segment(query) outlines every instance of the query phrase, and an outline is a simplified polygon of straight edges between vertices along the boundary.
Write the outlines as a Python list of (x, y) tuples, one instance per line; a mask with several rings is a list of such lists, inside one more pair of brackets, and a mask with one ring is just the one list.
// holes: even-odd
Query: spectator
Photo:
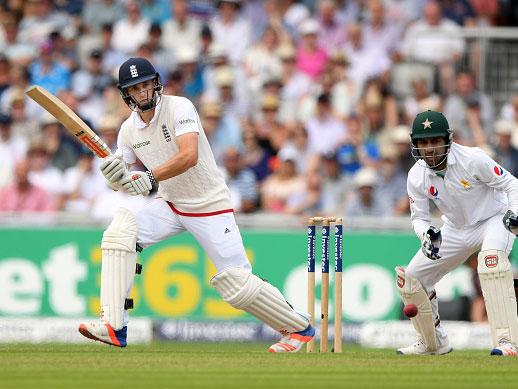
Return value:
[(112, 25), (122, 17), (123, 13), (123, 9), (121, 6), (122, 2), (115, 0), (93, 0), (91, 1), (86, 1), (82, 11), (82, 20), (85, 27), (90, 33), (94, 33), (100, 32), (102, 28), (107, 25)]
[(269, 151), (272, 155), (276, 155), (281, 148), (287, 141), (289, 137), (289, 131), (287, 127), (280, 123), (278, 119), (279, 99), (277, 95), (271, 94), (266, 94), (261, 100), (261, 114), (259, 119), (256, 124), (256, 135), (262, 147)]
[(63, 183), (65, 199), (64, 207), (64, 211), (82, 212), (86, 213), (89, 212), (96, 198), (104, 189), (105, 185), (105, 181), (99, 169), (95, 166), (94, 159), (94, 155), (90, 151), (85, 149), (81, 153), (76, 165), (67, 169), (64, 173), (63, 178)]
[(354, 175), (354, 182), (355, 192), (346, 205), (345, 214), (346, 217), (358, 217), (363, 216), (382, 217), (387, 215), (387, 211), (383, 203), (375, 194), (375, 185), (378, 180), (376, 171), (371, 168), (362, 168)]
[(390, 22), (386, 20), (385, 6), (383, 0), (369, 0), (368, 5), (369, 19), (363, 26), (363, 35), (364, 41), (367, 46), (373, 47), (378, 51), (383, 52), (388, 58), (398, 59), (400, 50), (399, 46), (400, 42), (400, 37), (402, 28), (401, 24)]
[(61, 209), (63, 201), (63, 181), (62, 172), (58, 169), (50, 165), (50, 156), (42, 137), (32, 139), (27, 152), (27, 161), (29, 165), (29, 182), (32, 184), (42, 188), (50, 195), (57, 210)]
[(376, 144), (371, 140), (366, 140), (365, 131), (362, 124), (361, 118), (356, 114), (349, 117), (347, 121), (347, 126), (348, 130), (346, 139), (344, 141), (339, 147), (337, 151), (337, 159), (339, 163), (341, 173), (342, 173), (350, 177), (363, 167), (368, 166), (374, 166), (378, 159), (379, 153)]
[(476, 26), (476, 15), (474, 10), (469, 0), (440, 0), (439, 3), (445, 18), (451, 20), (457, 24), (461, 26), (472, 27)]
[(506, 120), (511, 121), (517, 124), (518, 124), (518, 93), (514, 93), (511, 97), (509, 101), (502, 108), (500, 114), (500, 118)]
[(240, 151), (235, 148), (230, 148), (225, 151), (223, 161), (225, 179), (230, 190), (233, 203), (233, 207), (235, 211), (247, 213), (253, 212), (257, 209), (259, 198), (257, 180), (255, 175), (250, 169), (245, 167)]
[(404, 125), (399, 125), (390, 130), (390, 137), (388, 140), (396, 146), (398, 155), (397, 158), (402, 169), (405, 175), (416, 162), (412, 155), (409, 128)]
[(197, 102), (204, 88), (202, 70), (198, 63), (199, 55), (197, 51), (191, 47), (185, 46), (178, 48), (177, 55), (178, 70), (181, 71), (184, 88), (181, 95), (187, 97), (195, 102)]
[(16, 164), (14, 170), (14, 178), (13, 183), (0, 190), (0, 212), (48, 212), (53, 210), (53, 203), (48, 193), (43, 189), (31, 183), (28, 178), (29, 170), (29, 163), (25, 160), (19, 160)]
[(101, 118), (98, 128), (100, 135), (103, 140), (110, 148), (114, 152), (117, 148), (117, 138), (119, 129), (121, 125), (121, 120), (117, 117), (113, 115), (106, 115)]
[(347, 132), (345, 125), (340, 121), (332, 116), (330, 100), (330, 96), (326, 94), (321, 94), (318, 98), (316, 113), (306, 124), (309, 137), (309, 143), (314, 153), (323, 154), (335, 150), (345, 139)]
[(518, 130), (515, 123), (504, 120), (498, 120), (494, 126), (494, 131), (496, 140), (495, 145), (495, 160), (514, 176), (518, 176), (518, 149), (511, 144), (512, 134)]
[(174, 17), (164, 22), (162, 26), (162, 34), (161, 38), (163, 47), (169, 52), (173, 59), (177, 57), (179, 48), (184, 46), (189, 47), (198, 52), (200, 51), (200, 37), (202, 26), (200, 21), (189, 15), (188, 0), (174, 0), (171, 1)]
[(240, 64), (245, 54), (246, 49), (250, 46), (251, 40), (251, 27), (248, 20), (241, 17), (239, 13), (241, 6), (241, 0), (222, 0), (217, 1), (218, 13), (211, 21), (210, 26), (214, 38), (214, 42), (223, 46), (228, 54), (229, 58), (231, 64), (236, 65)]
[(57, 94), (61, 90), (69, 88), (70, 82), (70, 71), (64, 66), (55, 60), (53, 58), (54, 47), (50, 40), (40, 44), (40, 57), (29, 66), (30, 80), (31, 84), (39, 85), (43, 87), (53, 94)]
[(0, 113), (0, 146), (2, 146), (2, 151), (8, 154), (12, 160), (17, 160), (25, 157), (26, 152), (28, 144), (26, 138), (17, 134), (13, 134), (12, 128), (11, 126), (12, 122), (12, 118), (8, 115)]
[(227, 114), (234, 115), (235, 118), (248, 119), (250, 115), (248, 103), (248, 99), (244, 98), (242, 100), (238, 94), (240, 87), (236, 84), (234, 75), (230, 66), (224, 66), (223, 67), (219, 67), (215, 73), (215, 82), (218, 89), (217, 94), (214, 99), (221, 101), (223, 107), (223, 111)]
[(201, 107), (201, 114), (203, 123), (203, 127), (218, 165), (222, 167), (225, 152), (230, 149), (242, 150), (243, 146), (242, 141), (241, 130), (238, 122), (233, 115), (223, 114), (221, 106), (218, 102), (210, 101), (205, 101)]
[(261, 201), (263, 209), (268, 212), (281, 213), (285, 212), (288, 200), (294, 196), (303, 194), (306, 189), (306, 182), (303, 176), (296, 171), (295, 156), (288, 153), (284, 155), (279, 155), (277, 167), (274, 169), (274, 173), (266, 179), (261, 188)]
[[(293, 154), (297, 169), (301, 174), (305, 174), (316, 171), (319, 163), (318, 155), (312, 153), (309, 144), (307, 130), (301, 123), (297, 123), (291, 127), (290, 135), (289, 139), (278, 152), (283, 154), (288, 153)], [(284, 150), (289, 148), (289, 151)]]
[(280, 120), (284, 123), (292, 124), (299, 119), (298, 114), (300, 104), (302, 100), (310, 91), (312, 81), (307, 75), (296, 68), (296, 53), (294, 48), (290, 45), (285, 44), (279, 47), (278, 52), (282, 65), (281, 81), (283, 86), (280, 96), (281, 97)]
[(470, 119), (477, 119), (477, 118), (470, 118), (469, 113), (479, 115), (478, 119), (482, 129), (487, 132), (491, 127), (493, 120), (493, 113), (492, 104), (490, 100), (487, 96), (475, 89), (475, 82), (471, 73), (462, 72), (457, 75), (455, 92), (446, 99), (444, 106), (444, 114), (447, 115), (451, 128), (455, 129), (454, 135), (461, 139), (462, 143), (469, 145), (476, 145), (480, 146), (481, 142), (474, 131), (473, 123), (469, 123)]
[(112, 43), (113, 37), (113, 24), (106, 24), (102, 26), (101, 33), (101, 41), (99, 50), (101, 50), (103, 54), (103, 58), (102, 65), (104, 72), (111, 75), (118, 70), (119, 65), (126, 59), (126, 55), (121, 51), (115, 48)]
[(3, 47), (0, 44), (1, 51), (9, 61), (18, 66), (28, 66), (35, 57), (35, 52), (34, 47), (32, 44), (25, 42), (18, 41), (18, 25), (14, 19), (6, 19), (3, 24), (5, 33), (5, 41)]
[(90, 54), (86, 67), (75, 72), (72, 77), (72, 90), (79, 102), (78, 107), (79, 112), (96, 126), (100, 123), (98, 119), (102, 114), (104, 110), (104, 99), (103, 92), (111, 83), (111, 77), (103, 71), (102, 67), (103, 53), (99, 50), (93, 50)]
[(351, 115), (357, 102), (358, 96), (358, 91), (356, 87), (356, 84), (349, 75), (349, 69), (350, 63), (344, 52), (340, 50), (341, 51), (335, 51), (331, 56), (330, 67), (330, 73), (331, 87), (330, 92), (332, 105), (334, 114), (340, 119), (344, 120)]
[(385, 214), (388, 216), (392, 215), (399, 216), (406, 214), (409, 210), (409, 206), (408, 197), (406, 189), (406, 176), (398, 162), (398, 149), (394, 144), (386, 143), (380, 148), (380, 163), (378, 171), (378, 178), (376, 188), (376, 194), (385, 204), (384, 206), (386, 210)]
[(322, 191), (321, 182), (322, 180), (320, 175), (315, 172), (311, 172), (305, 176), (306, 188), (304, 191), (296, 192), (287, 199), (284, 212), (288, 214), (301, 215), (306, 215), (306, 216), (318, 214), (321, 210), (321, 197)]
[(271, 174), (270, 163), (271, 155), (264, 149), (260, 146), (254, 131), (250, 128), (244, 129), (243, 136), (244, 150), (243, 154), (245, 165), (253, 171), (258, 181), (261, 182), (267, 178)]
[(357, 90), (363, 90), (365, 84), (369, 78), (382, 77), (388, 72), (391, 62), (386, 52), (380, 51), (376, 45), (367, 43), (364, 39), (362, 25), (355, 23), (348, 26), (348, 42), (344, 48), (345, 53), (350, 63), (349, 76), (355, 81)]
[[(0, 111), (7, 113), (9, 113), (11, 109), (14, 98), (23, 98), (24, 102), (25, 115), (28, 119), (35, 120), (40, 116), (44, 109), (23, 93), (29, 87), (30, 81), (30, 74), (27, 68), (15, 66), (12, 66), (9, 70), (9, 87), (1, 94), (0, 103)], [(32, 129), (28, 128), (21, 132), (31, 132)]]
[(37, 121), (33, 119), (27, 114), (27, 110), (34, 106), (32, 106), (25, 95), (23, 90), (13, 88), (9, 94), (10, 106), (4, 112), (8, 112), (12, 121), (11, 126), (13, 135), (22, 138), (26, 143), (34, 136), (39, 135), (39, 126)]
[(175, 63), (172, 59), (172, 55), (170, 53), (167, 49), (163, 47), (162, 42), (162, 30), (159, 24), (153, 24), (150, 28), (148, 38), (148, 40), (145, 45), (149, 52), (149, 60), (154, 64), (162, 79), (165, 80), (169, 72), (175, 69)]
[(321, 204), (323, 213), (333, 215), (342, 213), (346, 200), (350, 193), (350, 189), (352, 185), (352, 180), (351, 176), (342, 173), (337, 154), (333, 152), (322, 155), (322, 187)]
[(281, 74), (282, 66), (277, 51), (279, 38), (277, 32), (273, 27), (269, 26), (263, 32), (261, 40), (246, 50), (243, 62), (246, 77), (248, 78), (252, 89), (257, 92), (261, 87), (266, 79), (272, 76), (277, 76)]
[(459, 60), (464, 51), (465, 43), (459, 35), (459, 26), (451, 20), (443, 18), (440, 6), (437, 1), (428, 1), (425, 6), (422, 18), (411, 24), (405, 32), (402, 44), (402, 52), (407, 59), (428, 62), (438, 65), (441, 81), (442, 89), (446, 92), (452, 91), (450, 87), (453, 80), (453, 64)]
[(319, 46), (323, 48), (327, 53), (331, 53), (340, 48), (342, 48), (346, 41), (345, 25), (336, 14), (336, 2), (332, 0), (322, 0), (318, 2), (318, 15), (319, 29), (318, 40)]
[(299, 30), (302, 37), (302, 39), (297, 49), (296, 60), (296, 65), (298, 70), (304, 73), (313, 80), (316, 80), (324, 70), (328, 59), (328, 55), (324, 49), (318, 45), (318, 41), (319, 25), (317, 21), (313, 19), (308, 19), (301, 23)]
[(134, 0), (129, 0), (126, 4), (126, 8), (127, 14), (125, 18), (119, 20), (115, 23), (113, 28), (112, 43), (113, 48), (127, 55), (132, 55), (143, 44), (147, 41), (149, 30), (151, 25), (149, 21), (142, 17), (139, 2)]
[(49, 113), (46, 113), (40, 123), (41, 134), (45, 140), (45, 146), (47, 154), (49, 157), (49, 165), (63, 171), (75, 165), (77, 158), (76, 152), (70, 144), (63, 140), (64, 135), (64, 131), (61, 124)]
[(431, 92), (431, 84), (430, 86), (425, 78), (416, 78), (411, 81), (412, 85), (413, 94), (405, 99), (404, 105), (405, 121), (409, 123), (413, 120), (418, 113), (428, 110), (441, 111), (442, 109), (442, 102), (440, 96)]
[[(153, 24), (160, 25), (166, 21), (171, 19), (171, 10), (168, 0), (142, 0), (142, 15)], [(177, 17), (176, 13), (174, 16)]]

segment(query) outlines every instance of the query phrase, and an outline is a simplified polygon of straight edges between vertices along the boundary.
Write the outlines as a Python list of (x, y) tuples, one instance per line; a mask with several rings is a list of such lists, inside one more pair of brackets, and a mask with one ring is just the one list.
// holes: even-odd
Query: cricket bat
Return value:
[(32, 99), (57, 119), (65, 128), (71, 134), (95, 154), (99, 157), (103, 158), (111, 154), (111, 150), (101, 138), (81, 119), (66, 105), (58, 98), (44, 88), (39, 86), (31, 86), (25, 93)]

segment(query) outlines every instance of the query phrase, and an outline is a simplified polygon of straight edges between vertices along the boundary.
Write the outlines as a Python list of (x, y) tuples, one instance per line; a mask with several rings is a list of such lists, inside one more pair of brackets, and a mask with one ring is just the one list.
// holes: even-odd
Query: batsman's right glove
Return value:
[(440, 259), (439, 250), (442, 240), (441, 231), (437, 228), (433, 226), (430, 226), (427, 231), (423, 234), (422, 243), (422, 251), (425, 256), (432, 260)]

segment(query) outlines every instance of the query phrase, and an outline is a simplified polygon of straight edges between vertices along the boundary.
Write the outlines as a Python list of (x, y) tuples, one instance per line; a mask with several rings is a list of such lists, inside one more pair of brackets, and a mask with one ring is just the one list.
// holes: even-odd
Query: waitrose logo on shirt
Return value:
[(148, 141), (142, 141), (144, 142), (137, 143), (132, 145), (133, 148), (136, 149), (149, 145), (152, 142)]

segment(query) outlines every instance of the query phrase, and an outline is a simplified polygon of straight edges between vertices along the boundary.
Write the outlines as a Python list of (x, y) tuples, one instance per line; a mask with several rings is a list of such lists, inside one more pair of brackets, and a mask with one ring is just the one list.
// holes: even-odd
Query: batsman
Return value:
[[(405, 304), (415, 304), (419, 312), (411, 320), (417, 334), (417, 341), (412, 345), (397, 350), (398, 354), (413, 355), (443, 354), (453, 351), (439, 317), (437, 298), (434, 287), (441, 278), (461, 264), (473, 254), (478, 252), (478, 273), (488, 316), (492, 341), (491, 355), (516, 356), (518, 340), (518, 326), (517, 309), (511, 264), (508, 257), (518, 230), (518, 180), (479, 148), (463, 146), (452, 141), (452, 130), (443, 114), (434, 110), (418, 113), (413, 122), (410, 135), (415, 164), (408, 173), (407, 188), (410, 201), (412, 225), (421, 242), (421, 248), (411, 260), (406, 269), (397, 266), (397, 288)], [(430, 199), (442, 213), (443, 225), (441, 229), (431, 224)]]
[[(119, 208), (102, 238), (101, 305), (101, 321), (97, 323), (84, 323), (79, 326), (79, 332), (89, 338), (120, 347), (127, 346), (128, 309), (133, 305), (129, 298), (135, 275), (140, 269), (136, 262), (138, 251), (186, 231), (190, 232), (204, 249), (218, 272), (211, 280), (211, 284), (224, 300), (234, 307), (246, 311), (282, 334), (281, 340), (269, 348), (269, 352), (296, 352), (311, 339), (315, 332), (306, 316), (295, 311), (277, 288), (253, 273), (245, 252), (240, 232), (235, 220), (230, 198), (230, 192), (216, 163), (195, 107), (187, 98), (162, 94), (163, 87), (159, 75), (151, 63), (143, 58), (129, 58), (119, 69), (119, 87), (122, 98), (133, 112), (122, 125), (118, 137), (118, 149), (116, 153), (105, 158), (101, 165), (102, 173), (114, 189), (123, 190), (132, 195), (149, 195), (154, 186), (158, 185), (157, 194), (146, 208), (138, 212), (131, 209)], [(146, 171), (138, 171), (138, 160), (146, 167)]]

